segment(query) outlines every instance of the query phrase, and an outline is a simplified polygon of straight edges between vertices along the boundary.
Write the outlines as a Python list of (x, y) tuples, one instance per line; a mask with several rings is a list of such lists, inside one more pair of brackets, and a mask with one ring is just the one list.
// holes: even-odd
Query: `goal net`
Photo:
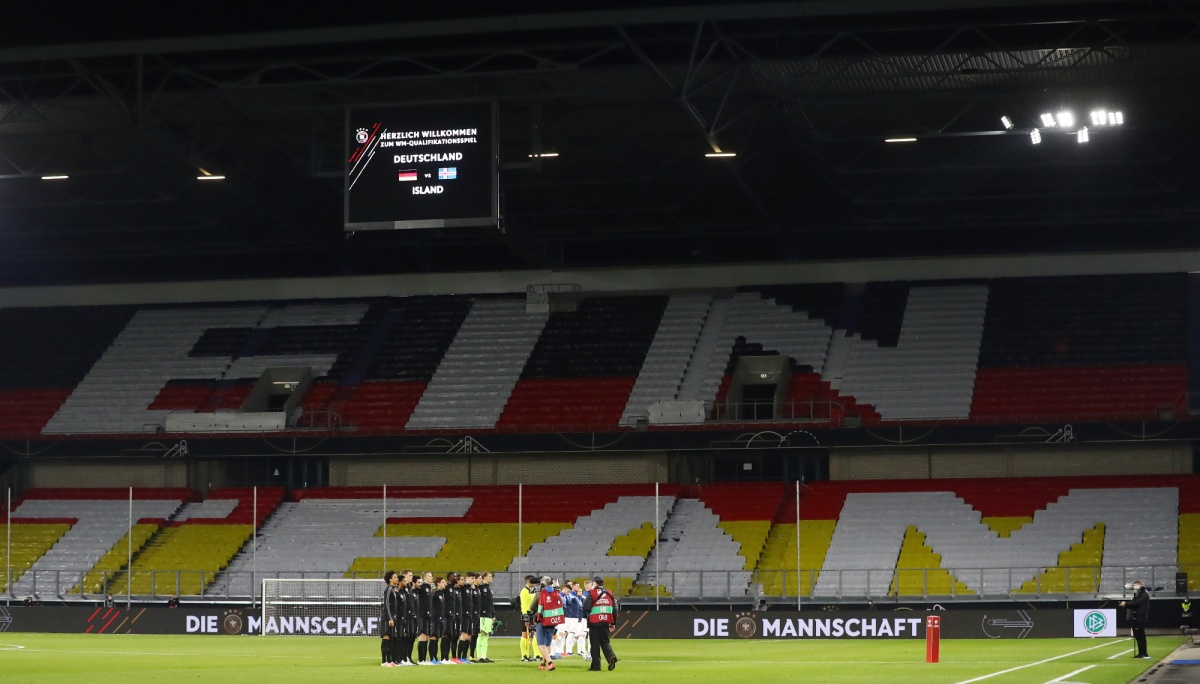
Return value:
[(377, 635), (385, 586), (381, 579), (297, 579), (273, 578), (263, 580), (261, 634), (300, 634), (334, 636), (358, 636)]

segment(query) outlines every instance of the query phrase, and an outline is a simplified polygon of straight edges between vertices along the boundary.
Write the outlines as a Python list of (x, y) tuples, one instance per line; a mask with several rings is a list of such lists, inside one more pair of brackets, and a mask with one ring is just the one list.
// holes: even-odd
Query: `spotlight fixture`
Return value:
[(906, 137), (902, 138), (889, 138), (884, 140), (885, 143), (903, 143), (916, 142), (918, 138), (914, 137)]
[(1006, 130), (1010, 130), (1014, 128), (1014, 125), (1011, 119), (1007, 116), (1003, 116), (999, 119)]
[(1087, 127), (1081, 127), (1077, 132), (1077, 143), (1085, 143), (1089, 141), (1089, 133)]
[(712, 158), (727, 158), (736, 157), (736, 153), (730, 152), (711, 152), (705, 154), (705, 157)]
[(1093, 110), (1090, 115), (1091, 121), (1091, 125), (1096, 126), (1104, 126), (1107, 122), (1107, 113), (1103, 110)]
[(1068, 110), (1060, 110), (1056, 116), (1058, 126), (1062, 128), (1072, 128), (1075, 124), (1074, 114)]
[(1039, 129), (1035, 128), (1030, 132), (1030, 137), (1032, 145), (1039, 145), (1042, 141), (1042, 137)]
[(1044, 127), (1051, 128), (1056, 126), (1055, 118), (1052, 114), (1048, 113), (1041, 113), (1040, 118)]

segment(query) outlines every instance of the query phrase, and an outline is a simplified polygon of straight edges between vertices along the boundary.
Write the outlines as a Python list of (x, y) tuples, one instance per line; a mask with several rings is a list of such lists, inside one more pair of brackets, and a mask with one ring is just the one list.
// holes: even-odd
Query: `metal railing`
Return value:
[(763, 400), (724, 401), (712, 404), (706, 414), (712, 419), (718, 422), (761, 422), (776, 421), (780, 422), (797, 421), (808, 423), (841, 423), (844, 418), (844, 408), (841, 403), (831, 400), (808, 399), (783, 401)]
[[(797, 579), (801, 599), (832, 603), (936, 598), (940, 600), (1021, 600), (1120, 595), (1133, 580), (1142, 580), (1148, 587), (1174, 591), (1177, 572), (1188, 573), (1188, 591), (1200, 591), (1200, 565), (1139, 567), (1097, 566), (1059, 568), (861, 569), (849, 570), (661, 571), (656, 578), (636, 573), (601, 573), (626, 602), (788, 602), (797, 600)], [(44, 570), (15, 575), (0, 593), (0, 600), (20, 602), (28, 597), (41, 601), (97, 601), (111, 593), (116, 598), (135, 597), (139, 600), (164, 600), (174, 595), (218, 601), (254, 601), (260, 596), (262, 578), (324, 579), (379, 578), (383, 572), (279, 572), (160, 570), (133, 571), (131, 593), (125, 572)], [(524, 584), (523, 576), (549, 574), (557, 578), (582, 580), (596, 574), (595, 569), (544, 572), (532, 566), (521, 572), (496, 572), (493, 587), (498, 600), (513, 598)], [(436, 575), (448, 575), (448, 570), (429, 569)]]

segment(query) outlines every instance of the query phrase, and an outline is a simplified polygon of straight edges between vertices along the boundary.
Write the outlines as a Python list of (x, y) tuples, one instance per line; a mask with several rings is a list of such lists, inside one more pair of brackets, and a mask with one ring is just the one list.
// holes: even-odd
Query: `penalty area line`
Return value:
[(955, 684), (969, 684), (1023, 669), (1055, 661), (1061, 659), (1112, 645), (1120, 642), (1108, 642), (1076, 651), (1034, 662), (1029, 663), (958, 682)]

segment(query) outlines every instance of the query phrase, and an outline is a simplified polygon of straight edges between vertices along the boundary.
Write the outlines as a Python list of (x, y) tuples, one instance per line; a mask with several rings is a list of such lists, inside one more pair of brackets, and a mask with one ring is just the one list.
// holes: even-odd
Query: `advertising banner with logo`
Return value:
[(953, 610), (930, 613), (910, 610), (878, 611), (768, 611), (764, 612), (684, 611), (627, 611), (618, 623), (614, 638), (791, 639), (925, 639), (925, 617), (932, 613), (941, 617), (941, 638), (946, 639), (982, 638), (999, 639), (1065, 637), (1071, 634), (1071, 613), (1065, 609), (1037, 610), (1036, 609)]
[[(940, 616), (942, 639), (1066, 637), (1082, 629), (1107, 629), (1095, 636), (1115, 635), (1115, 611), (1111, 609), (1070, 611), (1062, 608), (1047, 610), (997, 608), (937, 611), (897, 610), (857, 611), (752, 611), (628, 610), (621, 614), (613, 638), (732, 639), (925, 639), (925, 618), (931, 614)], [(273, 619), (264, 625), (259, 611), (243, 608), (134, 606), (130, 607), (0, 607), (0, 632), (234, 635), (239, 634), (365, 636), (376, 635), (376, 619), (323, 615)], [(517, 635), (521, 624), (515, 613), (503, 610), (501, 635)]]
[(228, 609), (212, 608), (198, 609), (182, 608), (174, 609), (163, 606), (134, 606), (128, 607), (67, 607), (49, 606), (27, 607), (0, 607), (0, 631), (17, 632), (109, 634), (237, 634), (248, 633), (250, 619), (258, 620), (259, 614), (245, 609), (232, 608)]
[[(95, 606), (87, 607), (40, 606), (34, 607), (0, 605), (0, 632), (80, 633), (95, 634), (121, 634), (272, 635), (373, 636), (378, 634), (378, 619), (374, 617), (352, 617), (322, 614), (314, 614), (300, 617), (270, 618), (264, 625), (260, 610), (247, 608), (193, 607), (168, 608), (160, 605), (104, 608)], [(497, 611), (504, 628), (502, 634), (517, 634), (521, 623), (511, 611)]]
[(1073, 637), (1116, 637), (1117, 621), (1115, 609), (1074, 609), (1073, 614)]

